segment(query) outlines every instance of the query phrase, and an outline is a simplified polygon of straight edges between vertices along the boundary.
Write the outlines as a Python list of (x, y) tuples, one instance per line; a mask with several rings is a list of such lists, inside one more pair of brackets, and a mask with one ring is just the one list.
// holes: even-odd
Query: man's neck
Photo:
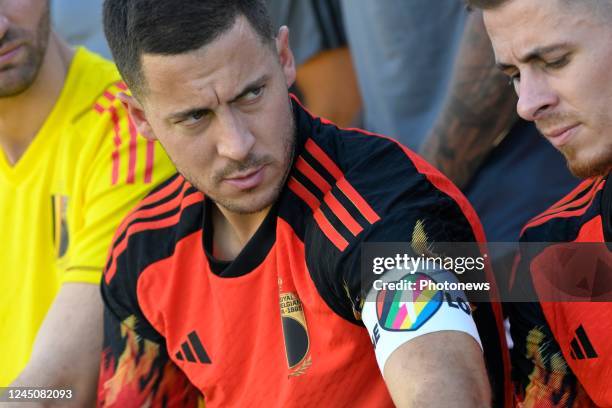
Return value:
[(234, 260), (253, 236), (261, 225), (269, 212), (271, 207), (269, 207), (257, 213), (251, 214), (237, 214), (217, 205), (213, 205), (211, 215), (212, 215), (213, 235), (213, 256), (218, 259), (223, 260)]
[(0, 98), (0, 145), (9, 163), (15, 165), (23, 155), (36, 136), (58, 99), (64, 84), (69, 66), (75, 51), (52, 32), (50, 36), (48, 45), (38, 75), (30, 87), (18, 95), (12, 97)]

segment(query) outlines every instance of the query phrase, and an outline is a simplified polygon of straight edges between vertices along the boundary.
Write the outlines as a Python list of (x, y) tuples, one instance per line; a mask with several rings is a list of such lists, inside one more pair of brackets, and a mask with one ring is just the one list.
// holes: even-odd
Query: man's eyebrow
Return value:
[[(557, 51), (561, 49), (566, 49), (570, 47), (569, 43), (560, 43), (547, 46), (539, 47), (535, 48), (519, 59), (519, 62), (523, 63), (527, 63), (532, 61), (536, 59), (540, 59), (547, 54)], [(501, 62), (497, 60), (496, 65), (500, 70), (505, 71), (516, 66)]]
[(189, 108), (187, 109), (179, 112), (173, 113), (167, 116), (166, 119), (168, 121), (178, 120), (186, 118), (193, 114), (200, 113), (207, 114), (211, 112), (212, 110), (208, 108)]
[(235, 102), (250, 92), (262, 86), (266, 82), (270, 79), (268, 74), (264, 74), (255, 80), (250, 82), (246, 85), (243, 88), (236, 96), (231, 99), (228, 103), (232, 103)]
[[(258, 88), (268, 81), (269, 77), (269, 74), (265, 74), (247, 84), (243, 88), (236, 96), (231, 99), (228, 103), (232, 103), (238, 100), (250, 92)], [(175, 120), (179, 120), (187, 117), (193, 114), (198, 113), (208, 114), (213, 110), (209, 108), (199, 107), (193, 107), (171, 114), (167, 116), (166, 120), (170, 121)]]

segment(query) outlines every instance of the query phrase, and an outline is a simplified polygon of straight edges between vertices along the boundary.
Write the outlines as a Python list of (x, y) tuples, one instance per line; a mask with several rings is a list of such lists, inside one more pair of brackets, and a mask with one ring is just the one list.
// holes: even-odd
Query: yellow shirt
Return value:
[(138, 135), (116, 95), (124, 88), (113, 64), (80, 47), (76, 52), (59, 99), (32, 143), (16, 165), (11, 166), (0, 150), (0, 232), (1, 236), (0, 263), (0, 387), (8, 385), (20, 372), (28, 361), (35, 336), (61, 284), (65, 282), (85, 282), (95, 284), (99, 282), (112, 236), (123, 217), (148, 191), (175, 172), (161, 146)]

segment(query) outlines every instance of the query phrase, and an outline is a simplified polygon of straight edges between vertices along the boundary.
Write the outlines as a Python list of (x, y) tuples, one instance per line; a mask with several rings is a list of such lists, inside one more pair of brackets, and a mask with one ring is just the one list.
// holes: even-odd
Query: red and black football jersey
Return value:
[[(508, 308), (514, 347), (512, 351), (513, 375), (519, 399), (528, 407), (575, 407), (612, 406), (612, 311), (612, 303), (605, 301), (589, 301), (603, 298), (608, 301), (612, 282), (612, 254), (604, 243), (612, 241), (612, 186), (607, 177), (597, 177), (585, 181), (567, 196), (527, 224), (521, 235), (522, 250), (517, 260), (512, 290), (539, 299), (539, 302), (515, 303)], [(577, 301), (566, 301), (556, 295), (556, 290)]]
[[(233, 262), (218, 261), (212, 255), (211, 201), (178, 174), (149, 195), (123, 223), (112, 246), (102, 286), (105, 305), (105, 339), (98, 400), (101, 406), (134, 406), (138, 404), (193, 406), (203, 394), (207, 406), (347, 406), (393, 406), (376, 361), (371, 340), (358, 315), (365, 295), (360, 277), (361, 244), (365, 242), (411, 242), (416, 226), (432, 242), (484, 242), (484, 234), (476, 215), (461, 193), (445, 177), (396, 141), (355, 130), (341, 130), (332, 124), (311, 116), (293, 99), (293, 110), (296, 126), (296, 142), (293, 166), (280, 196), (251, 240)], [(498, 303), (480, 303), (472, 314), (479, 329), (498, 406), (510, 399), (509, 363)]]

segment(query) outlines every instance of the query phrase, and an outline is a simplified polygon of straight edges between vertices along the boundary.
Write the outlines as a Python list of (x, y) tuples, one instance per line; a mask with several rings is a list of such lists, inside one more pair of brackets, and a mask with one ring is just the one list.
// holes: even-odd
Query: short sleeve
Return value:
[[(72, 212), (68, 227), (69, 247), (66, 260), (63, 264), (62, 282), (76, 282), (99, 283), (104, 264), (112, 238), (120, 222), (131, 209), (152, 189), (175, 172), (174, 168), (159, 143), (147, 140), (138, 134), (120, 103), (116, 101), (112, 105), (98, 112), (91, 112), (89, 119), (77, 124), (77, 131), (91, 130), (91, 134), (86, 137), (96, 140), (98, 144), (90, 147), (92, 162), (82, 169), (83, 173), (76, 176), (79, 184), (76, 189), (77, 193), (70, 204), (74, 207), (68, 210)], [(96, 115), (92, 121), (91, 115)]]

